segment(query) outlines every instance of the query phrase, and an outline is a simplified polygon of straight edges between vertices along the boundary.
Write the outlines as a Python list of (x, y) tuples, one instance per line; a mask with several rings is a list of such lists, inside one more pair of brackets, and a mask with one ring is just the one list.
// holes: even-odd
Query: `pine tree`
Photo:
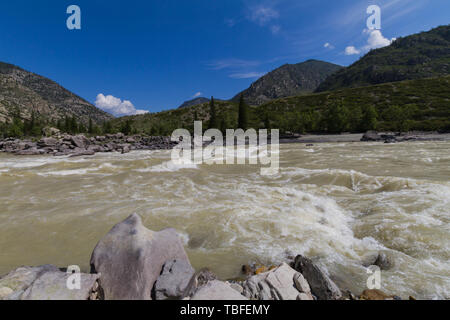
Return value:
[(364, 131), (375, 130), (377, 126), (377, 114), (376, 110), (374, 106), (365, 106), (363, 110), (363, 114), (361, 122), (361, 130)]
[(214, 98), (212, 97), (211, 96), (210, 107), (210, 115), (209, 128), (212, 129), (212, 128), (217, 129), (218, 127), (217, 116), (216, 111)]
[(248, 107), (246, 103), (245, 102), (243, 95), (240, 96), (239, 109), (238, 128), (243, 129), (244, 131), (248, 129)]
[(128, 121), (127, 119), (122, 127), (122, 130), (121, 130), (123, 134), (128, 135), (132, 132), (132, 128), (131, 121), (129, 118)]
[(348, 114), (349, 114), (348, 110), (344, 105), (342, 101), (341, 102), (333, 104), (329, 109), (325, 120), (328, 133), (341, 133), (345, 131), (349, 127), (348, 118)]
[(265, 115), (264, 121), (264, 125), (265, 129), (270, 130), (271, 128), (271, 122), (269, 112), (266, 112)]

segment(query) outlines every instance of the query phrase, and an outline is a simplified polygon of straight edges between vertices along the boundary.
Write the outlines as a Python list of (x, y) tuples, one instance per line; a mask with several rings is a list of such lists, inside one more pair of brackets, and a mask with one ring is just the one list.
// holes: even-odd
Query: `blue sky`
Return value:
[[(344, 65), (351, 64), (372, 47), (388, 44), (393, 38), (431, 29), (436, 26), (450, 23), (450, 0), (342, 0), (336, 1), (314, 0), (276, 0), (264, 1), (242, 0), (132, 0), (125, 1), (68, 0), (17, 0), (0, 2), (0, 61), (8, 62), (52, 79), (89, 101), (116, 113), (156, 112), (175, 107), (197, 95), (227, 99), (246, 88), (261, 75), (286, 63), (297, 63), (313, 58)], [(375, 4), (382, 8), (382, 29), (375, 34), (365, 31), (367, 18), (366, 7)], [(66, 26), (67, 7), (74, 4), (81, 8), (81, 30), (68, 30)]]

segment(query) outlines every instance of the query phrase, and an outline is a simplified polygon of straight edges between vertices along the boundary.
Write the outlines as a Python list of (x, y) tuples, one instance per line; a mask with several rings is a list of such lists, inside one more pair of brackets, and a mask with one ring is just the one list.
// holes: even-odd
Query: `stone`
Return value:
[(73, 157), (86, 156), (90, 156), (95, 155), (95, 151), (93, 150), (75, 150), (75, 152), (70, 155), (71, 159)]
[(6, 298), (11, 295), (14, 291), (10, 288), (6, 287), (1, 287), (0, 290), (0, 300), (2, 300)]
[(165, 263), (170, 260), (189, 261), (177, 232), (173, 229), (167, 229), (157, 232), (152, 231), (143, 226), (141, 218), (137, 214), (133, 214), (122, 222), (114, 226), (105, 237), (100, 240), (93, 252), (91, 259), (91, 273), (101, 273), (99, 283), (103, 290), (105, 300), (151, 300), (151, 293), (154, 285), (162, 270)]
[(387, 270), (391, 269), (394, 265), (394, 263), (392, 259), (387, 255), (383, 252), (380, 252), (374, 263), (374, 265), (378, 266), (381, 270)]
[(210, 300), (222, 300), (220, 301), (229, 300), (249, 300), (242, 295), (225, 282), (217, 280), (213, 280), (208, 282), (204, 285), (199, 288), (189, 300), (203, 300), (201, 301)]
[(42, 150), (36, 149), (35, 148), (33, 149), (22, 150), (15, 153), (15, 155), (24, 156), (28, 156), (41, 155), (45, 153), (45, 150)]
[(295, 258), (294, 265), (294, 269), (301, 273), (307, 281), (311, 289), (312, 294), (320, 300), (337, 300), (341, 298), (342, 294), (340, 290), (337, 286), (328, 276), (328, 275), (317, 266), (309, 259), (300, 255)]
[(369, 131), (365, 133), (362, 138), (361, 141), (365, 142), (376, 141), (382, 141), (383, 139), (377, 132), (373, 131)]
[(309, 294), (304, 293), (300, 293), (297, 298), (297, 300), (307, 301), (311, 301), (315, 299)]
[(38, 141), (37, 145), (40, 147), (53, 147), (57, 145), (59, 141), (57, 139), (50, 137), (46, 138), (42, 138), (42, 139)]
[(374, 289), (370, 289), (372, 290), (367, 289), (366, 291), (365, 289), (360, 297), (361, 300), (394, 300), (394, 296), (391, 295), (387, 295), (387, 294), (380, 290)]
[(96, 282), (99, 277), (97, 274), (78, 274), (80, 281), (80, 288), (71, 290), (67, 287), (67, 283), (71, 274), (59, 271), (50, 271), (43, 274), (35, 280), (31, 286), (23, 293), (21, 300), (40, 300), (38, 301), (47, 300), (88, 300)]
[(244, 289), (240, 284), (236, 283), (229, 283), (230, 287), (232, 288), (241, 294), (243, 293)]
[(298, 273), (294, 276), (294, 282), (295, 286), (299, 292), (311, 295), (311, 290), (309, 284), (302, 274)]
[(7, 297), (8, 300), (20, 300), (22, 295), (29, 286), (39, 277), (43, 274), (47, 272), (54, 271), (59, 271), (59, 269), (52, 265), (44, 265), (37, 267), (21, 267), (0, 278), (0, 288), (5, 287), (9, 288), (14, 292)]
[(124, 154), (126, 154), (130, 152), (130, 147), (128, 146), (123, 146), (121, 153)]
[(298, 278), (301, 282), (300, 274), (288, 265), (284, 263), (282, 265), (268, 272), (252, 276), (243, 283), (243, 295), (250, 299), (259, 300), (297, 300), (300, 293), (304, 293), (312, 299), (310, 292), (306, 292), (308, 288), (307, 284), (302, 283), (302, 288), (304, 288), (305, 292), (299, 291), (296, 286), (295, 279)]
[(89, 139), (88, 139), (83, 135), (79, 135), (75, 136), (72, 136), (70, 139), (73, 145), (79, 148), (85, 149), (90, 143)]
[(210, 281), (217, 280), (217, 276), (208, 269), (204, 268), (199, 271), (193, 275), (188, 284), (186, 288), (182, 298), (188, 298), (194, 295), (195, 292), (202, 286), (206, 284)]
[(165, 263), (161, 274), (156, 281), (154, 287), (154, 296), (156, 300), (178, 299), (182, 297), (189, 283), (195, 272), (195, 271), (187, 260), (172, 260)]
[(60, 134), (60, 130), (56, 128), (52, 127), (44, 127), (42, 130), (42, 134), (47, 137), (50, 137), (55, 136)]

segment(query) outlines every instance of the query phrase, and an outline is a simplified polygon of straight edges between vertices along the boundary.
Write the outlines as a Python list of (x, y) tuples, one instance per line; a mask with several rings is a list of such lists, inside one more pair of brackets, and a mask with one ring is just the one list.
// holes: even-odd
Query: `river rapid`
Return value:
[(0, 153), (0, 276), (21, 265), (54, 264), (60, 266), (79, 265), (88, 272), (90, 255), (96, 244), (111, 227), (133, 213), (141, 215), (146, 226), (154, 231), (173, 226), (180, 233), (193, 266), (197, 268), (208, 267), (223, 279), (240, 277), (240, 267), (251, 262), (267, 265), (280, 263), (290, 255), (302, 254), (312, 258), (325, 268), (340, 287), (359, 294), (365, 289), (368, 276), (365, 266), (382, 250), (395, 262), (392, 268), (381, 273), (382, 290), (406, 298), (411, 295), (423, 299), (450, 299), (450, 141), (444, 142), (416, 142), (393, 144), (371, 143), (327, 143), (310, 146), (303, 144), (280, 145), (280, 172), (273, 176), (262, 176), (258, 165), (197, 165), (177, 166), (170, 163), (170, 151), (145, 151), (126, 154), (111, 153), (79, 158), (19, 157)]

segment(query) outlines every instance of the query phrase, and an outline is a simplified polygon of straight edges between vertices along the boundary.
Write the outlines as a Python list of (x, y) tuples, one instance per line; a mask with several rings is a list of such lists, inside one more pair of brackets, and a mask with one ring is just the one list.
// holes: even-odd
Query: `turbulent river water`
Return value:
[(286, 255), (304, 254), (326, 268), (339, 285), (357, 294), (366, 289), (367, 269), (363, 266), (382, 250), (394, 261), (394, 266), (381, 274), (382, 291), (408, 298), (409, 294), (419, 298), (450, 298), (450, 142), (414, 142), (389, 145), (376, 143), (341, 143), (319, 144), (309, 147), (302, 144), (288, 144), (280, 146), (280, 173), (274, 176), (261, 176), (258, 165), (222, 165), (176, 166), (170, 163), (170, 151), (135, 152), (128, 154), (98, 154), (92, 157), (78, 158), (20, 157), (0, 153), (0, 275), (22, 265), (54, 264), (59, 266), (80, 265), (84, 271), (89, 270), (89, 257), (97, 242), (114, 225), (133, 213), (140, 213), (146, 226), (154, 231), (173, 226), (181, 235), (192, 263), (196, 268), (209, 267), (223, 279), (239, 277), (241, 265), (251, 262), (269, 265), (285, 261)]

